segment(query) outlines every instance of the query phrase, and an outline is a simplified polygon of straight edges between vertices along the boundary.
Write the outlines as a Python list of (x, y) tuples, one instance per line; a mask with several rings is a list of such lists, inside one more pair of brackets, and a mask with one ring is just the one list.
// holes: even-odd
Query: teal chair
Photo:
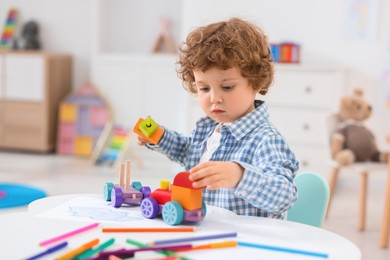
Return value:
[(301, 223), (314, 226), (321, 227), (323, 223), (326, 213), (330, 195), (329, 186), (327, 181), (324, 177), (317, 173), (313, 172), (302, 172), (295, 177), (294, 181), (297, 187), (298, 192), (298, 196), (297, 200), (293, 206), (288, 210), (287, 216), (287, 220)]

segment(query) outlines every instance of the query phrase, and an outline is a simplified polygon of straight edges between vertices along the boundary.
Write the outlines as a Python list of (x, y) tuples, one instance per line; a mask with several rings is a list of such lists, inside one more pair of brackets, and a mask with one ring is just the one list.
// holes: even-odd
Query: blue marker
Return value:
[(250, 243), (242, 242), (238, 242), (238, 246), (242, 246), (255, 248), (269, 250), (284, 252), (289, 253), (306, 255), (316, 257), (324, 258), (328, 258), (329, 257), (328, 254), (317, 252), (307, 251), (281, 247), (266, 245)]
[(67, 246), (68, 244), (68, 242), (64, 242), (57, 245), (50, 248), (49, 248), (43, 252), (33, 256), (26, 259), (24, 260), (30, 260), (37, 259), (44, 256), (59, 250)]

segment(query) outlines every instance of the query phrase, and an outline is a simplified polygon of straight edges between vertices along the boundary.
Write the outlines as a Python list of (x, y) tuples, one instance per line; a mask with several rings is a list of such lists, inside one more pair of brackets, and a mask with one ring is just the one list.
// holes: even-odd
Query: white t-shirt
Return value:
[(221, 124), (217, 125), (217, 126), (212, 134), (207, 141), (205, 148), (202, 155), (200, 159), (200, 163), (209, 161), (212, 155), (216, 150), (220, 144), (221, 135), (220, 130)]

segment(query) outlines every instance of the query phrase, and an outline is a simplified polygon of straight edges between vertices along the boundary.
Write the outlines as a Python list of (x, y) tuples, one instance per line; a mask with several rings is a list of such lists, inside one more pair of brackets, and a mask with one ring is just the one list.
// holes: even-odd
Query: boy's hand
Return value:
[(189, 178), (193, 183), (193, 187), (196, 188), (207, 186), (208, 189), (213, 190), (220, 188), (233, 188), (237, 186), (241, 179), (243, 174), (244, 170), (240, 165), (234, 162), (209, 161), (199, 164), (191, 169)]
[(141, 146), (143, 146), (149, 143), (148, 140), (144, 139), (143, 137), (138, 135), (137, 138), (137, 144)]

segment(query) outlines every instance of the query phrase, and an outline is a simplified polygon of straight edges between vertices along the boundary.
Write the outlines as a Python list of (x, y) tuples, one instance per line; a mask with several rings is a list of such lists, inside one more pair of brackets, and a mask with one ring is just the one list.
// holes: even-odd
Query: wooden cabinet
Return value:
[(46, 152), (54, 150), (56, 137), (58, 106), (60, 101), (71, 89), (71, 75), (72, 61), (71, 56), (63, 54), (36, 52), (8, 52), (0, 54), (0, 148), (31, 151)]

